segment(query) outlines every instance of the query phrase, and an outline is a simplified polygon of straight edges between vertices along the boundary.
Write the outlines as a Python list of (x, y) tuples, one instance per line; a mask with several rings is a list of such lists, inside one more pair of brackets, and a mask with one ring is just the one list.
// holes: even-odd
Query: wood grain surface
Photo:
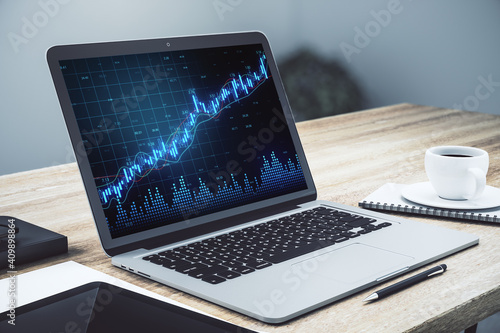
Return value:
[[(480, 237), (479, 245), (442, 260), (450, 269), (438, 278), (421, 283), (405, 291), (371, 304), (361, 302), (370, 293), (431, 267), (430, 265), (312, 312), (282, 325), (269, 325), (136, 275), (124, 271), (113, 266), (101, 247), (76, 163), (62, 165), (8, 175), (0, 176), (0, 215), (10, 215), (69, 236), (69, 253), (17, 267), (19, 274), (66, 261), (72, 260), (242, 326), (266, 332), (457, 332), (495, 313), (500, 311), (500, 224), (493, 224), (407, 215), (403, 217), (475, 234)], [(484, 149), (490, 153), (490, 166), (486, 181), (490, 186), (500, 187), (500, 116), (408, 104), (390, 106), (298, 123), (298, 129), (318, 191), (319, 198), (353, 206), (383, 184), (390, 182), (409, 184), (427, 180), (424, 169), (423, 159), (426, 148), (438, 145), (467, 145)], [(0, 278), (8, 277), (3, 269)]]

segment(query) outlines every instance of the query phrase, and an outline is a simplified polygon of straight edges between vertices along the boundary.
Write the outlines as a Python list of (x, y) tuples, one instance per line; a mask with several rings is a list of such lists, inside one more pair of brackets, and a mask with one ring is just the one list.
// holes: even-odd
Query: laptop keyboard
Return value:
[(323, 207), (319, 207), (308, 210), (201, 241), (143, 257), (143, 260), (165, 267), (212, 284), (216, 284), (269, 267), (273, 265), (334, 244), (339, 243), (391, 226), (390, 222), (385, 222), (339, 210)]

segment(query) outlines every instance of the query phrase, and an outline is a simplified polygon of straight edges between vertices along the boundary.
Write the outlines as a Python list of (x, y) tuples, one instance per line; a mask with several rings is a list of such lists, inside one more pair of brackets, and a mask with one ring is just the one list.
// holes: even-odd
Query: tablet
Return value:
[(0, 332), (50, 332), (57, 333), (134, 332), (255, 332), (221, 320), (168, 303), (104, 282), (92, 282), (28, 304), (15, 309), (15, 326), (8, 322), (12, 320), (6, 311), (0, 315)]

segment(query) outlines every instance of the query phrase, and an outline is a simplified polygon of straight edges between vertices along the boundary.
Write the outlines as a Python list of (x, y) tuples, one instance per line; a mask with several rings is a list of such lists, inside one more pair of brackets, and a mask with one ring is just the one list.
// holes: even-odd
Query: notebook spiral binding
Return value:
[(423, 215), (433, 216), (471, 220), (500, 223), (500, 218), (496, 215), (489, 216), (491, 214), (477, 213), (466, 211), (452, 210), (429, 207), (391, 204), (369, 201), (359, 202), (359, 206), (368, 209), (399, 212)]

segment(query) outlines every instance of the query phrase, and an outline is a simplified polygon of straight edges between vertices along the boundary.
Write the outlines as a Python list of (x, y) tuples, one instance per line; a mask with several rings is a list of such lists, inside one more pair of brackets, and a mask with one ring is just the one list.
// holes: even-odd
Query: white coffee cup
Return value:
[(474, 199), (481, 195), (486, 185), (486, 175), (488, 170), (489, 160), (488, 152), (478, 148), (461, 146), (439, 146), (430, 148), (426, 151), (425, 158), (425, 170), (430, 181), (437, 194), (443, 199), (456, 200), (463, 200)]

